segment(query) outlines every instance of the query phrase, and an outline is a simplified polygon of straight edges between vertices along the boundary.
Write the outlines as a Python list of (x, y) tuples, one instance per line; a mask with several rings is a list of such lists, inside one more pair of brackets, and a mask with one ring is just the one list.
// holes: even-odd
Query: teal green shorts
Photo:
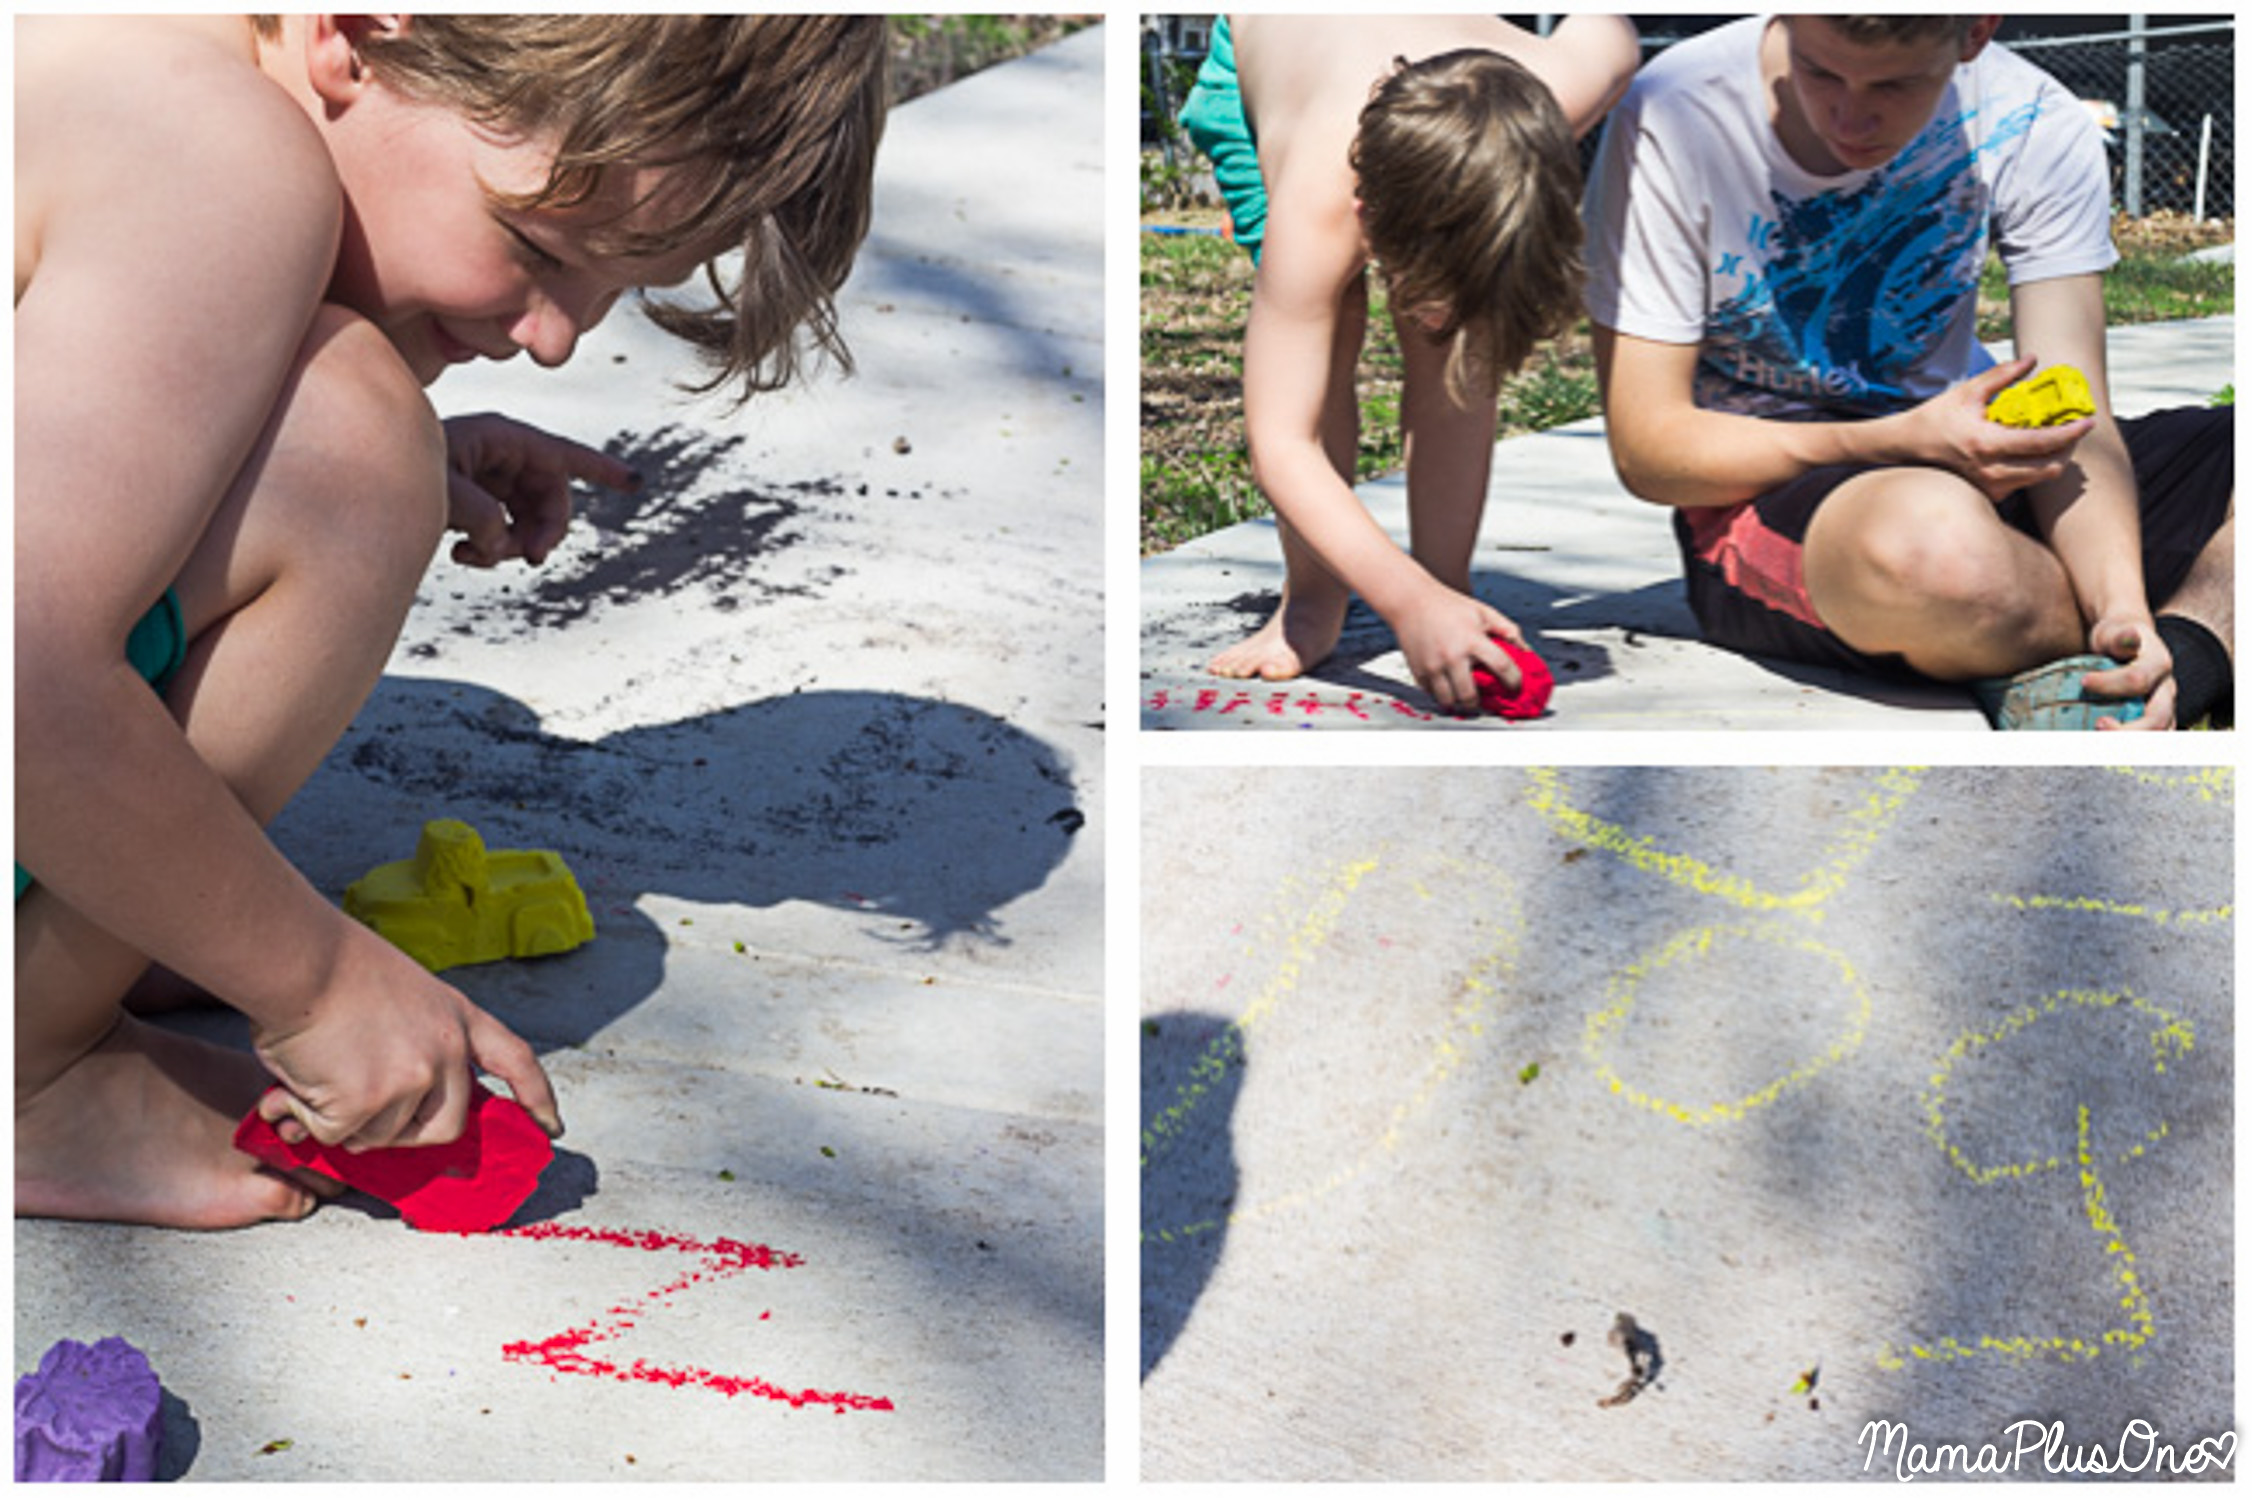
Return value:
[(1267, 201), (1254, 134), (1246, 118), (1237, 79), (1231, 34), (1224, 16), (1215, 24), (1210, 50), (1178, 120), (1194, 145), (1212, 162), (1216, 184), (1229, 210), (1235, 239), (1257, 262), (1262, 248)]
[[(168, 588), (160, 600), (133, 628), (126, 645), (127, 662), (161, 695), (185, 660), (187, 646), (184, 620), (176, 593)], [(20, 900), (32, 881), (20, 862), (15, 867), (16, 899)]]

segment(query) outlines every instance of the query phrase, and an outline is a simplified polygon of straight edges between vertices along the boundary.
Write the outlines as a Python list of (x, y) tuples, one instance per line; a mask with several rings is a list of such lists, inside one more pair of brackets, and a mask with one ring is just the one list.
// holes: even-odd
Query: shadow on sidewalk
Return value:
[(1146, 1381), (1181, 1332), (1218, 1263), (1239, 1184), (1231, 1124), (1246, 1065), (1240, 1029), (1222, 1017), (1197, 1013), (1171, 1013), (1144, 1019), (1141, 1035), (1142, 1188), (1141, 1193), (1141, 1375)]

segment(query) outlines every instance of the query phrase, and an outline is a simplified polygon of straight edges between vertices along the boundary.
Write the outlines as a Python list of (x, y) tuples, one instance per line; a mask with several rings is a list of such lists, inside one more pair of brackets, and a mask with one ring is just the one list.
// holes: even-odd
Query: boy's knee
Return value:
[(320, 308), (305, 343), (295, 375), (284, 439), (297, 472), (312, 476), (330, 523), (365, 557), (372, 548), (395, 549), (402, 563), (419, 571), (434, 550), (446, 519), (446, 464), (444, 432), (418, 381), (383, 333), (359, 315), (333, 305)]
[(2070, 585), (2053, 553), (2004, 524), (1984, 497), (1949, 475), (1902, 470), (1872, 477), (1834, 511), (1826, 505), (1808, 536), (1807, 580), (1817, 608), (1836, 631), (1866, 651), (1908, 651), (1911, 662), (1939, 676), (1989, 670), (1983, 663), (2048, 650), (2076, 630)]
[(2023, 568), (2018, 552), (2024, 541), (1997, 517), (1990, 502), (1969, 486), (1944, 475), (1901, 470), (1882, 490), (1869, 496), (1854, 533), (1854, 560), (1880, 590), (1905, 602), (1938, 607), (1999, 605), (2021, 589)]

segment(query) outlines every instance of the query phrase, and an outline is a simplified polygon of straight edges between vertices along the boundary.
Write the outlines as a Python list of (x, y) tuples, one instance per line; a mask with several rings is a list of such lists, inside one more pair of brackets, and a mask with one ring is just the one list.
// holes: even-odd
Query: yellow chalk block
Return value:
[(2083, 373), (2069, 365), (2054, 366), (2000, 392), (1989, 405), (1987, 418), (2003, 425), (2022, 428), (2049, 427), (2096, 415), (2091, 390)]
[(425, 824), (413, 859), (379, 866), (345, 890), (343, 909), (433, 971), (459, 965), (566, 952), (594, 938), (594, 928), (584, 896), (563, 859), (552, 850), (487, 851), (478, 832), (459, 820), (443, 819)]

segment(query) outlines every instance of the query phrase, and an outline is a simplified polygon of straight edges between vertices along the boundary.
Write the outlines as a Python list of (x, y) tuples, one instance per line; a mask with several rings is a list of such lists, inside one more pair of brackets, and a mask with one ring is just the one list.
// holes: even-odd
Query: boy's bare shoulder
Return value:
[(1615, 98), (1638, 64), (1638, 49), (1633, 24), (1619, 16), (1573, 15), (1543, 37), (1494, 15), (1383, 15), (1343, 16), (1249, 16), (1229, 18), (1248, 110), (1261, 137), (1263, 162), (1269, 128), (1286, 136), (1305, 131), (1349, 131), (1376, 83), (1401, 60), (1415, 62), (1462, 49), (1483, 49), (1511, 56), (1548, 85), (1576, 129), (1585, 130)]
[(263, 246), (258, 261), (332, 258), (342, 210), (341, 192), (326, 147), (298, 104), (259, 68), (247, 26), (240, 18), (137, 17), (89, 18), (54, 16), (19, 20), (15, 42), (17, 295), (43, 256), (51, 232), (69, 225), (101, 226), (105, 232), (144, 224), (159, 237), (138, 247), (142, 255), (176, 249), (193, 258), (199, 241), (222, 253), (244, 244)]
[(1527, 53), (1539, 51), (1541, 39), (1493, 15), (1363, 15), (1343, 16), (1293, 15), (1230, 16), (1239, 79), (1272, 194), (1277, 168), (1310, 156), (1321, 164), (1307, 173), (1338, 180), (1349, 197), (1351, 178), (1343, 155), (1357, 132), (1360, 113), (1378, 84), (1403, 60), (1413, 62), (1468, 47), (1507, 52), (1532, 65)]

